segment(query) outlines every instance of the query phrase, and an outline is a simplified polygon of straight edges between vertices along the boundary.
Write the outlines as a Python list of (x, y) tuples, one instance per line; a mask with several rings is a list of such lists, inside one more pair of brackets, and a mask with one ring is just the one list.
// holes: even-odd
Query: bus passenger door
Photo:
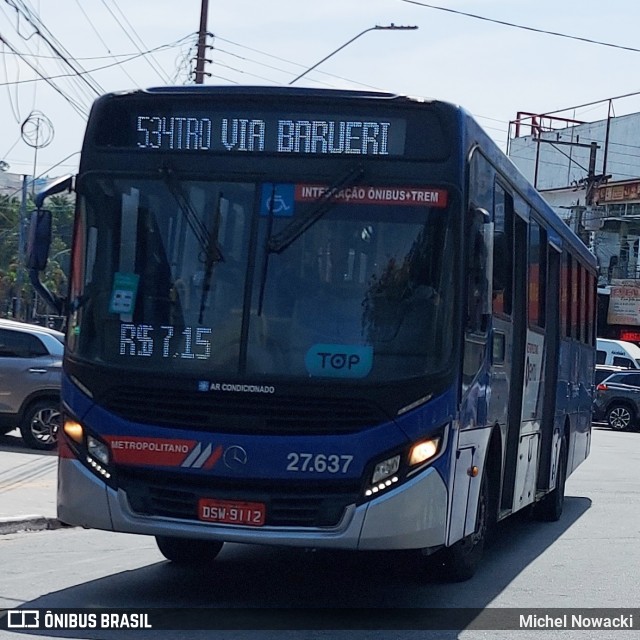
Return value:
[(545, 371), (542, 390), (543, 395), (540, 437), (540, 449), (539, 472), (537, 483), (537, 491), (547, 491), (550, 487), (552, 457), (554, 452), (553, 441), (555, 424), (560, 340), (560, 291), (561, 287), (560, 278), (561, 253), (552, 246), (547, 244), (548, 268), (548, 273), (546, 297), (546, 329), (545, 352)]
[(512, 510), (516, 511), (535, 501), (537, 490), (540, 448), (544, 419), (549, 417), (550, 423), (546, 425), (547, 437), (553, 437), (553, 415), (544, 415), (545, 401), (550, 385), (553, 384), (555, 367), (549, 369), (550, 361), (549, 336), (554, 334), (553, 327), (548, 326), (547, 278), (549, 258), (549, 253), (546, 229), (532, 216), (529, 221), (526, 248), (527, 264), (527, 276), (526, 315), (523, 322), (526, 335), (526, 343), (522, 355), (524, 359), (524, 381), (522, 389), (522, 406), (518, 448), (516, 456), (516, 474)]
[[(511, 511), (513, 507), (518, 461), (523, 403), (523, 388), (525, 377), (525, 362), (527, 339), (527, 250), (527, 222), (517, 214), (512, 200), (507, 193), (506, 206), (513, 206), (512, 213), (513, 242), (511, 247), (513, 262), (513, 268), (511, 324), (511, 344), (507, 345), (510, 368), (507, 372), (509, 389), (506, 428), (504, 473), (500, 508), (504, 511)], [(519, 206), (525, 208), (524, 203)]]

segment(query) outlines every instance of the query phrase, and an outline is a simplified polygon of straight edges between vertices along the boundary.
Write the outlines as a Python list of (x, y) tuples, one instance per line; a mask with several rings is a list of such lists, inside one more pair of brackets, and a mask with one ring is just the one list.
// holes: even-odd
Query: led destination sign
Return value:
[(406, 123), (403, 119), (361, 118), (331, 116), (319, 114), (288, 117), (271, 116), (253, 117), (234, 114), (229, 115), (193, 113), (174, 114), (169, 116), (152, 113), (138, 113), (135, 117), (135, 146), (140, 149), (175, 151), (192, 151), (222, 153), (229, 152), (328, 155), (403, 156), (405, 149)]

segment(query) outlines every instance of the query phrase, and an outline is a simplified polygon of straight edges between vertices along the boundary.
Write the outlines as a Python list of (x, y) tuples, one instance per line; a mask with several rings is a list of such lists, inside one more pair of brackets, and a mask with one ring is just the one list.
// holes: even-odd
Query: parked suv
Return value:
[(596, 392), (593, 407), (593, 421), (606, 421), (611, 428), (617, 430), (624, 430), (637, 427), (640, 414), (640, 371), (634, 370), (615, 373), (606, 378), (596, 386)]
[(64, 334), (58, 331), (39, 326), (4, 319), (0, 319), (0, 434), (4, 434), (18, 427), (26, 445), (32, 448), (46, 450), (55, 448), (60, 422), (60, 393)]
[(620, 372), (629, 372), (629, 367), (624, 367), (608, 365), (596, 365), (595, 369), (594, 384), (597, 385), (613, 374)]

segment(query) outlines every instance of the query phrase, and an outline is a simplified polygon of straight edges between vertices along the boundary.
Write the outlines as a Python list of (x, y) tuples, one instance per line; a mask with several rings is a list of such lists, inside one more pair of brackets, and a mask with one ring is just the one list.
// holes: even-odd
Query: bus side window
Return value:
[(467, 249), (468, 253), (467, 262), (468, 266), (467, 331), (475, 333), (484, 333), (487, 329), (486, 324), (487, 316), (490, 311), (490, 298), (491, 286), (488, 279), (492, 270), (491, 265), (493, 254), (493, 228), (488, 211), (477, 208), (469, 212), (470, 219), (469, 224)]
[(466, 325), (463, 366), (463, 388), (465, 392), (469, 389), (474, 379), (482, 367), (486, 353), (487, 335), (491, 286), (488, 280), (491, 269), (491, 248), (493, 243), (489, 241), (489, 235), (493, 235), (493, 225), (488, 222), (488, 214), (486, 210), (473, 208), (468, 211), (466, 229), (467, 238), (466, 247), (467, 282)]
[(513, 250), (513, 198), (496, 182), (495, 188), (494, 223), (493, 274), (493, 313), (512, 315)]

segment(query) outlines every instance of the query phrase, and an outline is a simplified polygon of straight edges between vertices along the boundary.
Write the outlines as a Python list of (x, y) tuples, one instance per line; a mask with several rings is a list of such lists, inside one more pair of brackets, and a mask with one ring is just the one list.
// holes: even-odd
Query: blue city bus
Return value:
[(96, 100), (89, 117), (75, 188), (77, 200), (67, 311), (67, 335), (62, 396), (64, 418), (59, 440), (58, 516), (64, 522), (85, 527), (155, 536), (161, 554), (174, 562), (201, 563), (215, 558), (225, 542), (358, 550), (417, 550), (430, 560), (424, 564), (452, 581), (471, 578), (495, 523), (525, 508), (546, 521), (561, 517), (566, 477), (589, 455), (595, 342), (596, 266), (593, 256), (465, 111), (448, 103), (385, 93), (297, 88), (190, 86), (108, 94)]

